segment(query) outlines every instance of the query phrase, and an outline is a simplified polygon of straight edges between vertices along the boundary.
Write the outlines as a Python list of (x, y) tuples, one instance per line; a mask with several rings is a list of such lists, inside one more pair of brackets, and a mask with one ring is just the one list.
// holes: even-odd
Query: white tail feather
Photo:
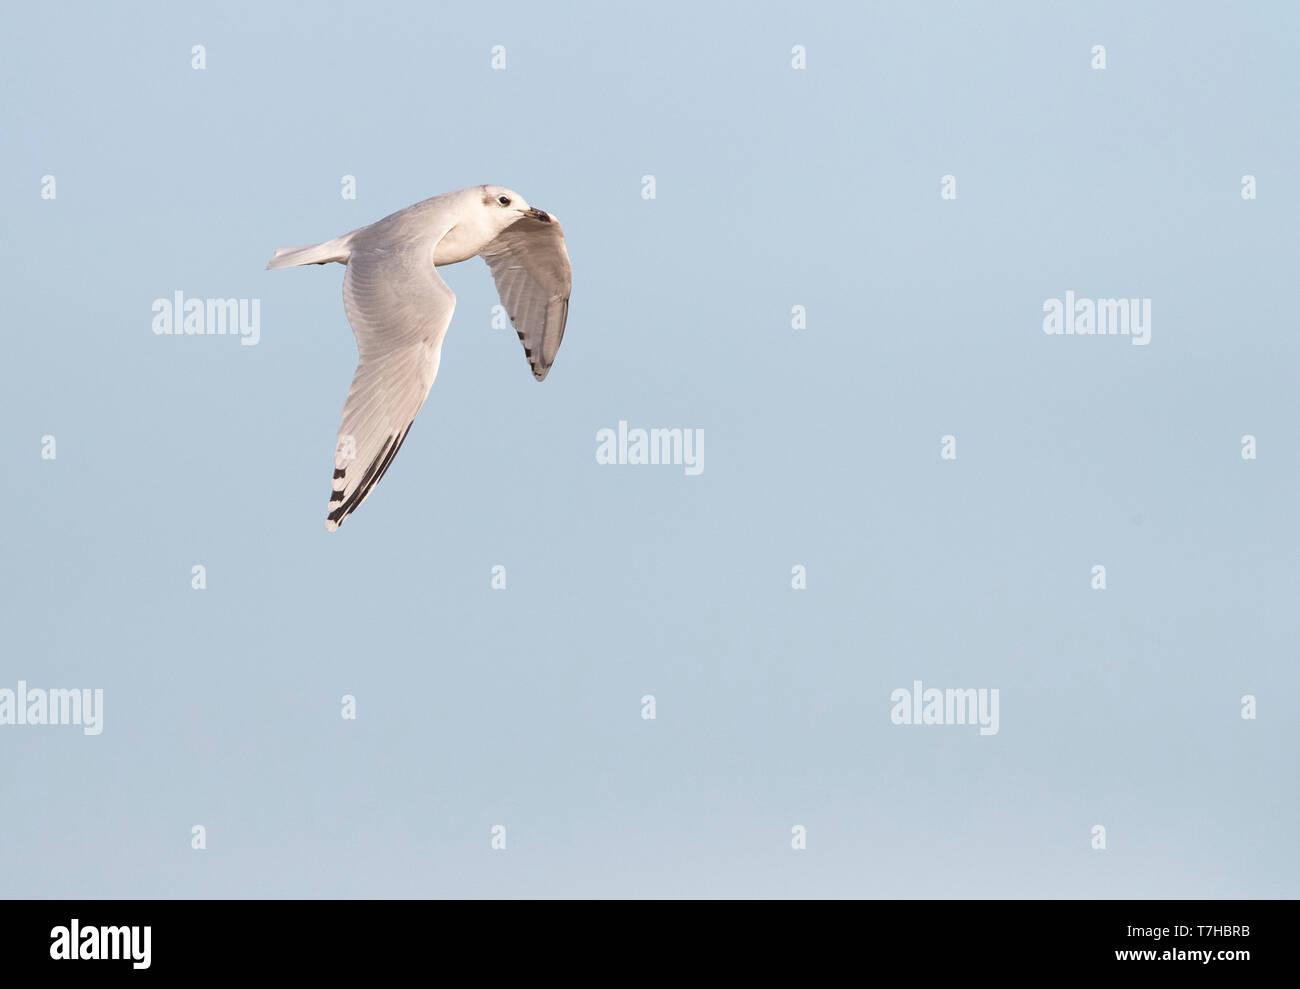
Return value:
[(267, 270), (310, 264), (323, 264), (334, 262), (346, 264), (351, 252), (345, 243), (345, 238), (336, 238), (316, 245), (277, 249), (267, 266)]

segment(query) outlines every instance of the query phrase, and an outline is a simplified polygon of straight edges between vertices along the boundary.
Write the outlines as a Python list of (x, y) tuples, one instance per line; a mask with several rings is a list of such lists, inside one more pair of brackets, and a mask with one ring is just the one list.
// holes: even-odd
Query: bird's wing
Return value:
[(455, 295), (435, 271), (431, 250), (438, 237), (391, 248), (356, 246), (351, 251), (343, 284), (344, 306), (358, 344), (359, 362), (342, 414), (326, 528), (333, 532), (363, 502), (387, 470), (405, 438), (436, 377), (443, 340), (455, 307)]
[(552, 217), (550, 222), (526, 216), (507, 228), (480, 252), (493, 274), (500, 298), (523, 345), (535, 378), (540, 381), (546, 377), (563, 338), (571, 288), (571, 268), (560, 223)]

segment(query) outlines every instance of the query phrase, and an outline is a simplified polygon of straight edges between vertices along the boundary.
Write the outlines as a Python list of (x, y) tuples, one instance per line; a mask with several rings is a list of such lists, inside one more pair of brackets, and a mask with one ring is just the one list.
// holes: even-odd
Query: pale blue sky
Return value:
[[(677, 4), (200, 4), (157, 3), (122, 12), (90, 5), (14, 8), (0, 42), (5, 318), (0, 685), (103, 688), (105, 729), (0, 726), (0, 893), (14, 897), (449, 896), (1275, 897), (1300, 895), (1297, 861), (1297, 352), (1295, 304), (1300, 14), (1294, 4)], [(459, 301), (432, 394), (381, 486), (338, 534), (323, 530), (335, 431), (356, 356), (335, 266), (264, 272), (274, 248), (325, 240), (434, 194), (486, 181), (513, 187), (564, 221), (575, 277), (566, 341), (546, 382), (534, 382), (512, 331), (491, 329), (492, 281), (481, 260), (442, 270)], [(261, 299), (261, 343), (153, 335), (151, 303), (176, 293)], [(919, 679), (932, 687), (998, 687), (1001, 731), (891, 725), (889, 692)], [(618, 423), (706, 430), (705, 472), (595, 464), (595, 431)], [(1151, 298), (1152, 342), (1043, 335), (1042, 303), (1065, 294)], [(941, 435), (958, 436), (957, 462), (939, 459)], [(207, 566), (208, 590), (190, 590), (191, 565)], [(790, 589), (792, 565), (808, 566), (808, 590)], [(358, 720), (340, 719), (341, 695), (357, 696)], [(1107, 826), (1108, 850), (1088, 847), (1093, 824)], [(494, 564), (507, 566), (508, 591), (489, 589)], [(1240, 458), (1243, 433), (1258, 437), (1258, 460)], [(1089, 69), (1092, 45), (1106, 45), (1108, 69)], [(956, 175), (958, 199), (939, 199), (942, 175)], [(1241, 175), (1257, 176), (1258, 200), (1241, 199)], [(1245, 693), (1258, 697), (1258, 720), (1238, 716)], [(207, 851), (190, 850), (192, 825), (207, 827)], [(489, 848), (495, 824), (508, 827), (508, 851)], [(1088, 587), (1096, 563), (1108, 567), (1107, 591)], [(794, 304), (807, 306), (808, 330), (789, 328)], [(789, 848), (794, 824), (808, 828), (807, 851)], [(792, 45), (807, 46), (807, 70), (790, 69)], [(356, 175), (358, 199), (340, 198), (342, 175)], [(656, 695), (658, 719), (640, 719), (644, 693)], [(40, 459), (43, 435), (57, 437), (57, 461)], [(193, 44), (206, 45), (207, 69), (190, 69)]]

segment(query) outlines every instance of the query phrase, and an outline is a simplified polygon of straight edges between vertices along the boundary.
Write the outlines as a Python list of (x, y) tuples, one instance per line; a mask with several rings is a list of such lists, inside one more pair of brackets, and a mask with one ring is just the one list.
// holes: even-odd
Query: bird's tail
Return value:
[(315, 245), (277, 249), (273, 257), (266, 266), (268, 270), (294, 266), (335, 262), (346, 264), (350, 254), (350, 249), (346, 243), (346, 237), (341, 237)]

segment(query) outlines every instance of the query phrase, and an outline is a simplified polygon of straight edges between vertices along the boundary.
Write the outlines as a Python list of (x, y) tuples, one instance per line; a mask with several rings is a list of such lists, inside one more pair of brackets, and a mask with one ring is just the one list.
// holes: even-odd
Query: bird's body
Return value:
[(333, 531), (364, 501), (396, 455), (436, 376), (443, 340), (455, 306), (455, 296), (434, 269), (481, 255), (489, 265), (503, 304), (513, 323), (537, 380), (544, 380), (563, 338), (572, 275), (560, 223), (548, 213), (529, 207), (518, 194), (502, 187), (486, 185), (447, 193), (416, 204), (348, 234), (317, 245), (277, 250), (267, 268), (337, 262), (348, 266), (343, 285), (344, 306), (358, 344), (359, 362), (344, 409), (335, 456), (335, 468), (326, 527)]

